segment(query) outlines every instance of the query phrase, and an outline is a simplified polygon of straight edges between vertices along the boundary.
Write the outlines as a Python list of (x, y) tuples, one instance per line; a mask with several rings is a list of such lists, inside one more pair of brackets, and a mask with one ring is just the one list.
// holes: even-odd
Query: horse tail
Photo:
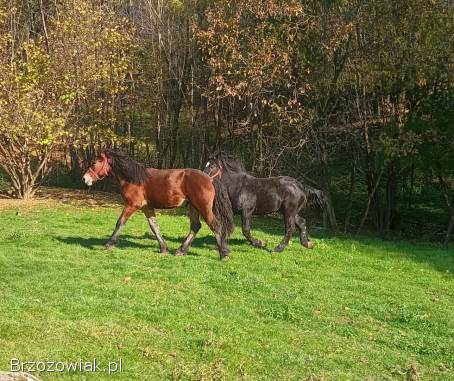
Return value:
[(215, 196), (213, 204), (213, 211), (216, 218), (220, 226), (220, 232), (222, 237), (228, 237), (233, 232), (234, 228), (234, 219), (232, 206), (230, 201), (226, 187), (222, 184), (220, 180), (216, 178), (212, 180), (213, 185), (215, 189)]
[(327, 202), (326, 197), (323, 191), (319, 189), (317, 189), (305, 184), (300, 184), (301, 187), (306, 198), (306, 205), (310, 207), (315, 206), (324, 211), (326, 210)]

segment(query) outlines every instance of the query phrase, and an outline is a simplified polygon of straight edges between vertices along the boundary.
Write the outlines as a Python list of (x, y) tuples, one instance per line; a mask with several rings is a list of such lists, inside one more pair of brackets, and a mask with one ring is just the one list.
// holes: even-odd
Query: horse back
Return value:
[(242, 187), (239, 199), (241, 206), (254, 209), (254, 214), (268, 214), (274, 212), (281, 211), (290, 207), (297, 207), (301, 202), (301, 198), (304, 196), (297, 180), (293, 178), (285, 176), (266, 178), (260, 178), (248, 176)]
[(148, 172), (150, 176), (144, 185), (146, 201), (149, 207), (160, 209), (169, 209), (181, 206), (186, 199), (191, 200), (198, 197), (203, 197), (206, 193), (211, 193), (212, 198), (214, 195), (214, 188), (209, 177), (201, 171), (194, 169), (166, 169), (162, 170), (158, 169), (150, 168)]

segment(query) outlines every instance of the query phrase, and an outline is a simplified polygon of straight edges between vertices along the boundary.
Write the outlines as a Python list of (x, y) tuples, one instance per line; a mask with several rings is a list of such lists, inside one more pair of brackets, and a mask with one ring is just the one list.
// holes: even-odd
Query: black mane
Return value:
[(223, 152), (218, 152), (213, 155), (210, 159), (212, 159), (219, 160), (223, 166), (224, 170), (235, 172), (246, 172), (246, 171), (241, 161)]
[(140, 184), (146, 181), (150, 176), (145, 166), (133, 160), (125, 153), (121, 151), (111, 150), (109, 149), (104, 151), (110, 159), (110, 165), (113, 173), (117, 175), (128, 182), (136, 184)]

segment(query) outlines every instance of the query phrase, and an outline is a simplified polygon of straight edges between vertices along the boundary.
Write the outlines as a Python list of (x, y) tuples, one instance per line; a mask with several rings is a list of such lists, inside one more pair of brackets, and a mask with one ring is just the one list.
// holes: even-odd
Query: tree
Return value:
[(111, 122), (115, 117), (111, 111), (113, 101), (117, 95), (125, 91), (125, 81), (129, 66), (127, 54), (130, 37), (124, 21), (116, 19), (109, 9), (84, 0), (62, 2), (56, 11), (57, 17), (48, 19), (45, 35), (22, 40), (13, 32), (18, 29), (14, 25), (16, 10), (2, 3), (0, 9), (1, 34), (0, 41), (0, 120), (0, 164), (11, 178), (13, 193), (18, 198), (31, 198), (52, 167), (52, 155), (61, 153), (64, 147), (87, 137), (94, 139), (99, 135), (113, 135), (97, 123), (97, 118), (92, 117), (88, 120), (81, 110), (93, 109)]

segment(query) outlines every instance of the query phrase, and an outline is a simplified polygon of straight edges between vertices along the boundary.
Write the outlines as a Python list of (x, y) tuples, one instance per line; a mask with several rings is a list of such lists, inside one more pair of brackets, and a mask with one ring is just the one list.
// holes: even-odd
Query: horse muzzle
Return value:
[(94, 182), (92, 177), (88, 174), (86, 174), (88, 173), (84, 174), (83, 179), (82, 177), (83, 180), (87, 186), (92, 186)]

